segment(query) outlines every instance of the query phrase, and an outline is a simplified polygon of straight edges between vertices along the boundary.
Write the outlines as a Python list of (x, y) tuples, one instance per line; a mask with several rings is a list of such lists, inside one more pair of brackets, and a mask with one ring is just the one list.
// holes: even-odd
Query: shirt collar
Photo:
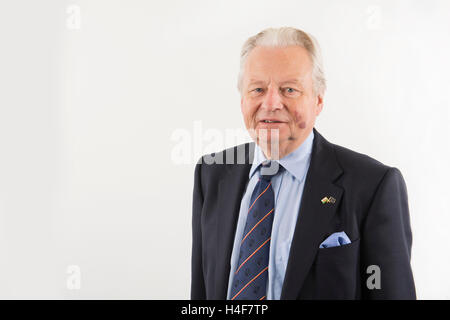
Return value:
[[(312, 130), (309, 136), (305, 140), (299, 147), (289, 154), (279, 160), (275, 160), (295, 177), (299, 180), (303, 179), (307, 163), (309, 159), (310, 153), (311, 155), (314, 136), (314, 132)], [(255, 142), (255, 147), (254, 158), (252, 166), (249, 173), (249, 177), (250, 179), (257, 170), (263, 161), (266, 161), (267, 159), (259, 146)]]

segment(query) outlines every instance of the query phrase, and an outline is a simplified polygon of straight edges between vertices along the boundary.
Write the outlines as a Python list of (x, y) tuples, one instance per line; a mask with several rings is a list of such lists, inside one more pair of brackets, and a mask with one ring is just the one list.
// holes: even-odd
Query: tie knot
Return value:
[(283, 167), (276, 161), (267, 160), (263, 162), (262, 161), (260, 172), (261, 178), (265, 180), (270, 181), (272, 177), (283, 170)]

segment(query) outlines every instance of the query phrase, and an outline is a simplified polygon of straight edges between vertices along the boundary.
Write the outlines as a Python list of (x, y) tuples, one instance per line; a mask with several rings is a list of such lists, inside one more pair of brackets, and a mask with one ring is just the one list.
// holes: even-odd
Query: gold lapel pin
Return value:
[(334, 204), (336, 201), (337, 200), (333, 197), (323, 197), (325, 198), (321, 199), (322, 204), (329, 203), (330, 203)]

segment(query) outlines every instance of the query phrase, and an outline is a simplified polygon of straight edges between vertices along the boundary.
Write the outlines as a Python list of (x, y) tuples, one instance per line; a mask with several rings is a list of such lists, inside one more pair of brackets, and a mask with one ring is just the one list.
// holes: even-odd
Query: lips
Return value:
[(282, 119), (272, 118), (264, 118), (259, 121), (259, 122), (264, 123), (284, 123), (287, 121), (280, 120)]

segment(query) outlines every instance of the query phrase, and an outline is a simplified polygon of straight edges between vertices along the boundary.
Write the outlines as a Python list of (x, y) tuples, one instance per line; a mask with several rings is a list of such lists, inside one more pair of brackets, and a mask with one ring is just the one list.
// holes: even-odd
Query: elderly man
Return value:
[[(316, 118), (323, 109), (323, 97), (326, 86), (319, 47), (313, 37), (302, 31), (292, 28), (267, 29), (248, 39), (243, 47), (238, 85), (241, 95), (241, 108), (245, 124), (254, 142), (234, 147), (215, 154), (203, 156), (196, 165), (193, 198), (193, 231), (191, 299), (203, 299), (262, 300), (267, 299), (415, 299), (415, 288), (410, 262), (412, 240), (406, 187), (399, 169), (385, 165), (367, 156), (328, 142), (314, 127)], [(229, 154), (234, 154), (232, 163), (222, 161)], [(205, 157), (222, 159), (213, 163)], [(243, 149), (244, 163), (238, 161)]]

